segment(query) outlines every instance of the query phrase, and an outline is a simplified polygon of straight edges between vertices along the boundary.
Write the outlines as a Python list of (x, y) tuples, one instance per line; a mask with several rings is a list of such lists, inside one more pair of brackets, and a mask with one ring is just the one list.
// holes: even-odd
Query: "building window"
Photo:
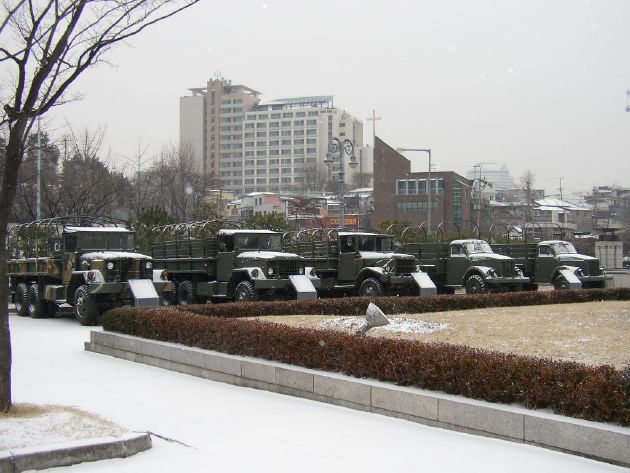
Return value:
[(306, 122), (308, 126), (316, 126), (317, 124), (317, 120), (311, 119), (310, 120), (306, 120), (308, 121)]
[(282, 149), (281, 151), (281, 155), (291, 155), (291, 149)]
[(291, 125), (291, 121), (282, 121), (282, 127), (290, 127)]
[(319, 112), (315, 111), (309, 111), (308, 114), (309, 117), (318, 116)]
[(261, 114), (258, 116), (258, 120), (266, 120), (268, 119), (268, 115), (266, 114)]
[(266, 128), (267, 126), (268, 125), (264, 122), (258, 122), (260, 123), (256, 123), (256, 128)]
[(304, 117), (306, 115), (305, 112), (296, 112), (295, 116), (298, 117)]
[(304, 120), (295, 120), (293, 123), (294, 126), (304, 126)]
[(244, 128), (246, 129), (250, 129), (254, 128), (254, 123), (245, 123)]
[[(409, 202), (397, 202), (397, 209), (399, 213), (424, 212), (428, 210), (428, 201), (411, 201)], [(438, 202), (432, 202), (431, 208), (432, 212), (438, 209)]]
[(277, 122), (270, 122), (269, 127), (272, 128), (278, 128), (279, 126), (279, 122), (275, 121)]
[(285, 112), (283, 114), (283, 118), (291, 118), (293, 117), (293, 113)]
[(259, 150), (256, 152), (256, 156), (266, 156), (266, 150)]
[(256, 131), (256, 136), (259, 137), (266, 137), (267, 135), (266, 131), (258, 131), (257, 133)]
[(272, 113), (271, 115), (271, 119), (277, 119), (281, 118), (281, 113)]
[(306, 144), (316, 144), (317, 142), (316, 138), (307, 138), (306, 140)]
[(269, 150), (269, 155), (272, 156), (278, 156), (279, 154), (279, 150), (277, 149), (272, 149), (274, 150)]
[(292, 134), (291, 130), (282, 130), (282, 136), (291, 136)]
[(246, 139), (255, 137), (253, 132), (247, 132), (249, 133), (244, 133), (243, 137)]
[(304, 136), (304, 130), (295, 130), (294, 132), (294, 136)]
[(304, 143), (304, 139), (295, 139), (294, 142), (295, 145), (303, 145)]
[(306, 151), (306, 153), (310, 155), (315, 154), (317, 153), (317, 149), (315, 148), (307, 148)]
[(291, 159), (282, 159), (281, 162), (281, 164), (289, 164), (290, 166), (291, 162)]

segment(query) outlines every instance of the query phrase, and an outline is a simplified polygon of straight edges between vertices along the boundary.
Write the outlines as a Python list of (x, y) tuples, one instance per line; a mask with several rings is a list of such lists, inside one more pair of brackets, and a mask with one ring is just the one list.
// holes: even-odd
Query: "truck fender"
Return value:
[(381, 281), (384, 274), (384, 271), (382, 267), (366, 267), (361, 270), (355, 279), (355, 287), (359, 287), (363, 281), (369, 278), (375, 278)]
[(87, 270), (85, 271), (73, 271), (71, 279), (71, 283), (77, 280), (82, 280), (81, 284), (93, 284), (104, 283), (105, 280), (100, 270)]
[(552, 281), (554, 281), (561, 273), (561, 271), (568, 271), (572, 272), (578, 277), (583, 276), (581, 268), (573, 266), (571, 266), (564, 265), (556, 268), (553, 273), (552, 277)]
[(485, 279), (492, 278), (494, 274), (494, 269), (490, 267), (484, 266), (470, 266), (464, 276), (463, 281), (465, 282), (470, 276), (474, 274), (479, 275)]
[(236, 277), (238, 280), (238, 282), (245, 279), (252, 280), (258, 280), (267, 279), (265, 274), (261, 267), (246, 267), (245, 268), (241, 268), (234, 270), (232, 278)]

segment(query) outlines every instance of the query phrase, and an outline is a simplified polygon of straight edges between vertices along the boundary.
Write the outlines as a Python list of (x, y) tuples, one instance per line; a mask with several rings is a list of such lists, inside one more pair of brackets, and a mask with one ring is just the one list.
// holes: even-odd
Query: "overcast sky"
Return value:
[[(201, 87), (218, 71), (226, 78), (261, 91), (263, 100), (304, 95), (334, 95), (336, 104), (364, 121), (366, 141), (371, 143), (371, 122), (366, 121), (374, 108), (382, 120), (377, 122), (377, 135), (394, 147), (430, 147), (439, 169), (465, 173), (475, 162), (505, 162), (516, 181), (528, 168), (536, 174), (536, 186), (556, 194), (561, 176), (566, 196), (599, 185), (630, 185), (630, 113), (626, 113), (626, 90), (630, 88), (630, 0), (403, 0), (223, 1), (202, 0), (198, 5), (134, 39), (128, 47), (115, 48), (109, 56), (111, 65), (100, 65), (83, 76), (72, 91), (83, 93), (83, 101), (60, 106), (48, 120), (49, 127), (61, 127), (67, 120), (75, 129), (105, 127), (107, 146), (115, 160), (136, 155), (139, 141), (150, 144), (149, 155), (156, 155), (164, 145), (178, 142), (179, 100), (192, 87)], [(409, 154), (417, 170), (426, 169), (426, 156)]]

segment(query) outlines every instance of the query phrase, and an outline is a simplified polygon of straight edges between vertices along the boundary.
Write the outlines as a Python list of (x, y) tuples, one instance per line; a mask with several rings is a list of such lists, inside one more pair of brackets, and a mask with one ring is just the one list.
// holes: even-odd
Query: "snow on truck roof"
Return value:
[(67, 233), (84, 232), (124, 232), (131, 233), (132, 231), (126, 228), (122, 227), (65, 227), (63, 231)]
[(247, 234), (279, 234), (281, 233), (269, 230), (259, 230), (251, 229), (247, 230), (239, 229), (222, 229), (218, 231), (218, 235), (224, 235)]

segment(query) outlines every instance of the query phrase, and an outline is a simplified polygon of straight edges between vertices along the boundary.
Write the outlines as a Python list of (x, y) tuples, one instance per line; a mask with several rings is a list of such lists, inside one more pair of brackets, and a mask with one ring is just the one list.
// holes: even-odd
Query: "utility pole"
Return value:
[(562, 183), (563, 177), (559, 177), (559, 186), (560, 200), (563, 200), (563, 190)]

